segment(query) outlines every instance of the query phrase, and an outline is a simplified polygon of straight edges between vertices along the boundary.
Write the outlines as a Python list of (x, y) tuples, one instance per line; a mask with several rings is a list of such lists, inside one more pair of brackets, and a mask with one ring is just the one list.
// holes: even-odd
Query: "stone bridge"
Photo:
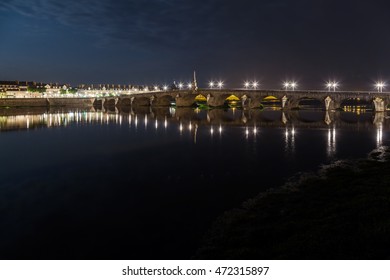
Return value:
[(303, 91), (267, 90), (251, 90), (229, 89), (200, 89), (196, 91), (188, 90), (181, 90), (154, 92), (149, 92), (127, 95), (123, 95), (119, 97), (107, 97), (94, 101), (106, 106), (168, 106), (175, 102), (177, 107), (186, 107), (194, 105), (196, 96), (201, 95), (206, 98), (208, 106), (213, 107), (223, 106), (229, 96), (233, 95), (240, 100), (242, 107), (251, 109), (260, 107), (267, 97), (274, 97), (279, 101), (283, 110), (299, 108), (301, 101), (305, 99), (312, 99), (320, 101), (326, 111), (340, 109), (342, 102), (349, 100), (358, 100), (373, 103), (375, 112), (384, 112), (390, 104), (390, 93), (385, 93), (361, 91), (339, 91), (335, 92), (323, 91), (311, 91), (307, 90)]

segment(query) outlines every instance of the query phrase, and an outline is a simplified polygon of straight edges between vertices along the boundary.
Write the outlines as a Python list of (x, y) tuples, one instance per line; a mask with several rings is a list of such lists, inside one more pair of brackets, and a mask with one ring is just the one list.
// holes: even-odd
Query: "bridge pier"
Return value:
[(281, 120), (283, 124), (287, 124), (288, 120), (287, 116), (286, 116), (285, 112), (282, 112)]
[(285, 97), (287, 98), (285, 106), (286, 109), (294, 109), (299, 108), (299, 102), (300, 100), (296, 98), (290, 97), (291, 98)]
[(281, 100), (282, 102), (282, 109), (285, 109), (287, 104), (288, 104), (287, 101), (288, 103), (288, 99), (286, 95), (284, 95)]
[(224, 96), (220, 97), (221, 96), (213, 96), (210, 94), (208, 94), (207, 97), (207, 105), (213, 107), (220, 107), (224, 105), (225, 101), (225, 100)]
[(183, 96), (177, 95), (175, 99), (177, 108), (178, 107), (191, 107), (195, 103), (195, 99), (196, 95), (192, 94), (191, 94)]
[(156, 99), (154, 95), (152, 95), (151, 97), (150, 95), (149, 104), (151, 106), (153, 106), (154, 100)]
[(325, 111), (333, 111), (341, 108), (341, 102), (335, 98), (330, 98), (332, 97), (328, 96), (324, 99), (325, 107)]
[(250, 107), (249, 106), (249, 104), (251, 100), (247, 95), (243, 95), (241, 98), (241, 104), (242, 108)]
[(379, 97), (375, 97), (373, 101), (375, 109), (375, 112), (384, 112), (386, 110), (385, 101), (381, 98)]
[(385, 113), (383, 112), (379, 112), (375, 113), (374, 117), (373, 124), (377, 126), (381, 126), (384, 122), (385, 118)]
[(249, 98), (249, 108), (252, 109), (261, 107), (262, 99), (258, 97), (253, 97), (255, 98)]
[(331, 96), (327, 96), (324, 100), (325, 104), (325, 109), (327, 113), (330, 109), (330, 105), (332, 101), (333, 100), (329, 97)]

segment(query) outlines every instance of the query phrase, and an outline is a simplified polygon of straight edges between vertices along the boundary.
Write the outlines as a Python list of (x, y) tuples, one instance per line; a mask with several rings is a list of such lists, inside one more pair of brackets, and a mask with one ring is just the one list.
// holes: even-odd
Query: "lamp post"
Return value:
[(219, 81), (218, 83), (218, 87), (220, 90), (223, 86), (224, 85), (222, 81)]
[(290, 83), (292, 89), (294, 92), (295, 88), (299, 85), (297, 83), (293, 81), (293, 82)]
[(335, 93), (336, 87), (337, 89), (339, 85), (338, 82), (334, 81), (328, 81), (326, 85), (326, 86), (328, 89), (329, 92), (332, 88)]
[(290, 83), (287, 81), (283, 83), (283, 87), (285, 88), (286, 92), (290, 86)]
[(257, 81), (253, 81), (252, 85), (253, 89), (257, 90), (256, 89), (258, 88), (259, 84)]
[(386, 87), (386, 84), (382, 81), (378, 81), (375, 86), (377, 88), (378, 92), (381, 92), (382, 93), (384, 87)]
[(244, 88), (247, 90), (249, 88), (250, 84), (250, 82), (246, 81), (244, 83)]

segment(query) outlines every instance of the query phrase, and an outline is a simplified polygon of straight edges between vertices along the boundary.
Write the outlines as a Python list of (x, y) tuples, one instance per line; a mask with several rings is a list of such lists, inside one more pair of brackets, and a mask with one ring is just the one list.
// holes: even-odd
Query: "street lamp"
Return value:
[(255, 80), (252, 84), (252, 87), (256, 90), (259, 85), (260, 84), (256, 81)]
[(283, 83), (283, 86), (285, 89), (286, 90), (290, 87), (290, 83), (287, 81)]
[(218, 87), (220, 90), (223, 86), (224, 85), (222, 81), (219, 81), (218, 83)]
[(209, 84), (209, 88), (211, 88), (212, 89), (215, 85), (216, 84), (212, 81), (210, 81)]
[(187, 84), (188, 89), (191, 89), (192, 88), (192, 84), (190, 83)]
[(333, 91), (337, 90), (335, 89), (338, 88), (339, 85), (338, 82), (333, 82), (332, 88), (333, 86)]
[(297, 83), (293, 81), (293, 82), (290, 83), (292, 89), (294, 92), (295, 88), (299, 85)]
[(164, 91), (167, 91), (168, 87), (167, 85), (164, 85), (163, 88)]
[(181, 90), (183, 87), (183, 83), (180, 82), (178, 85), (179, 89)]
[(386, 84), (382, 81), (378, 81), (375, 86), (378, 90), (378, 92), (382, 92), (384, 87), (386, 87)]
[(333, 82), (329, 81), (330, 82), (327, 82), (326, 86), (328, 89), (329, 92), (331, 89), (332, 87), (334, 92), (336, 89), (336, 87), (337, 89), (339, 85), (338, 82), (334, 81)]
[(245, 80), (244, 85), (245, 89), (248, 89), (250, 85), (250, 82), (246, 81)]

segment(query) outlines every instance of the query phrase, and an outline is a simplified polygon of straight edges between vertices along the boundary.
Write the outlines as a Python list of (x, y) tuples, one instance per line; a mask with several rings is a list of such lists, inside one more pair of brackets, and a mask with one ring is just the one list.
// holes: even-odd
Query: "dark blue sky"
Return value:
[(280, 88), (284, 79), (297, 79), (302, 88), (321, 88), (328, 78), (337, 78), (345, 89), (371, 89), (375, 80), (379, 78), (390, 81), (390, 5), (386, 1), (302, 0), (291, 1), (275, 0), (244, 0), (240, 1), (220, 0), (127, 0), (82, 0), (74, 1), (52, 0), (2, 0), (0, 4), (0, 80), (29, 80), (77, 84), (82, 83), (115, 83), (123, 84), (170, 83), (174, 80), (190, 80), (193, 69), (197, 70), (200, 85), (205, 87), (209, 80), (223, 79), (228, 87), (239, 87), (244, 80), (257, 78), (264, 88)]

